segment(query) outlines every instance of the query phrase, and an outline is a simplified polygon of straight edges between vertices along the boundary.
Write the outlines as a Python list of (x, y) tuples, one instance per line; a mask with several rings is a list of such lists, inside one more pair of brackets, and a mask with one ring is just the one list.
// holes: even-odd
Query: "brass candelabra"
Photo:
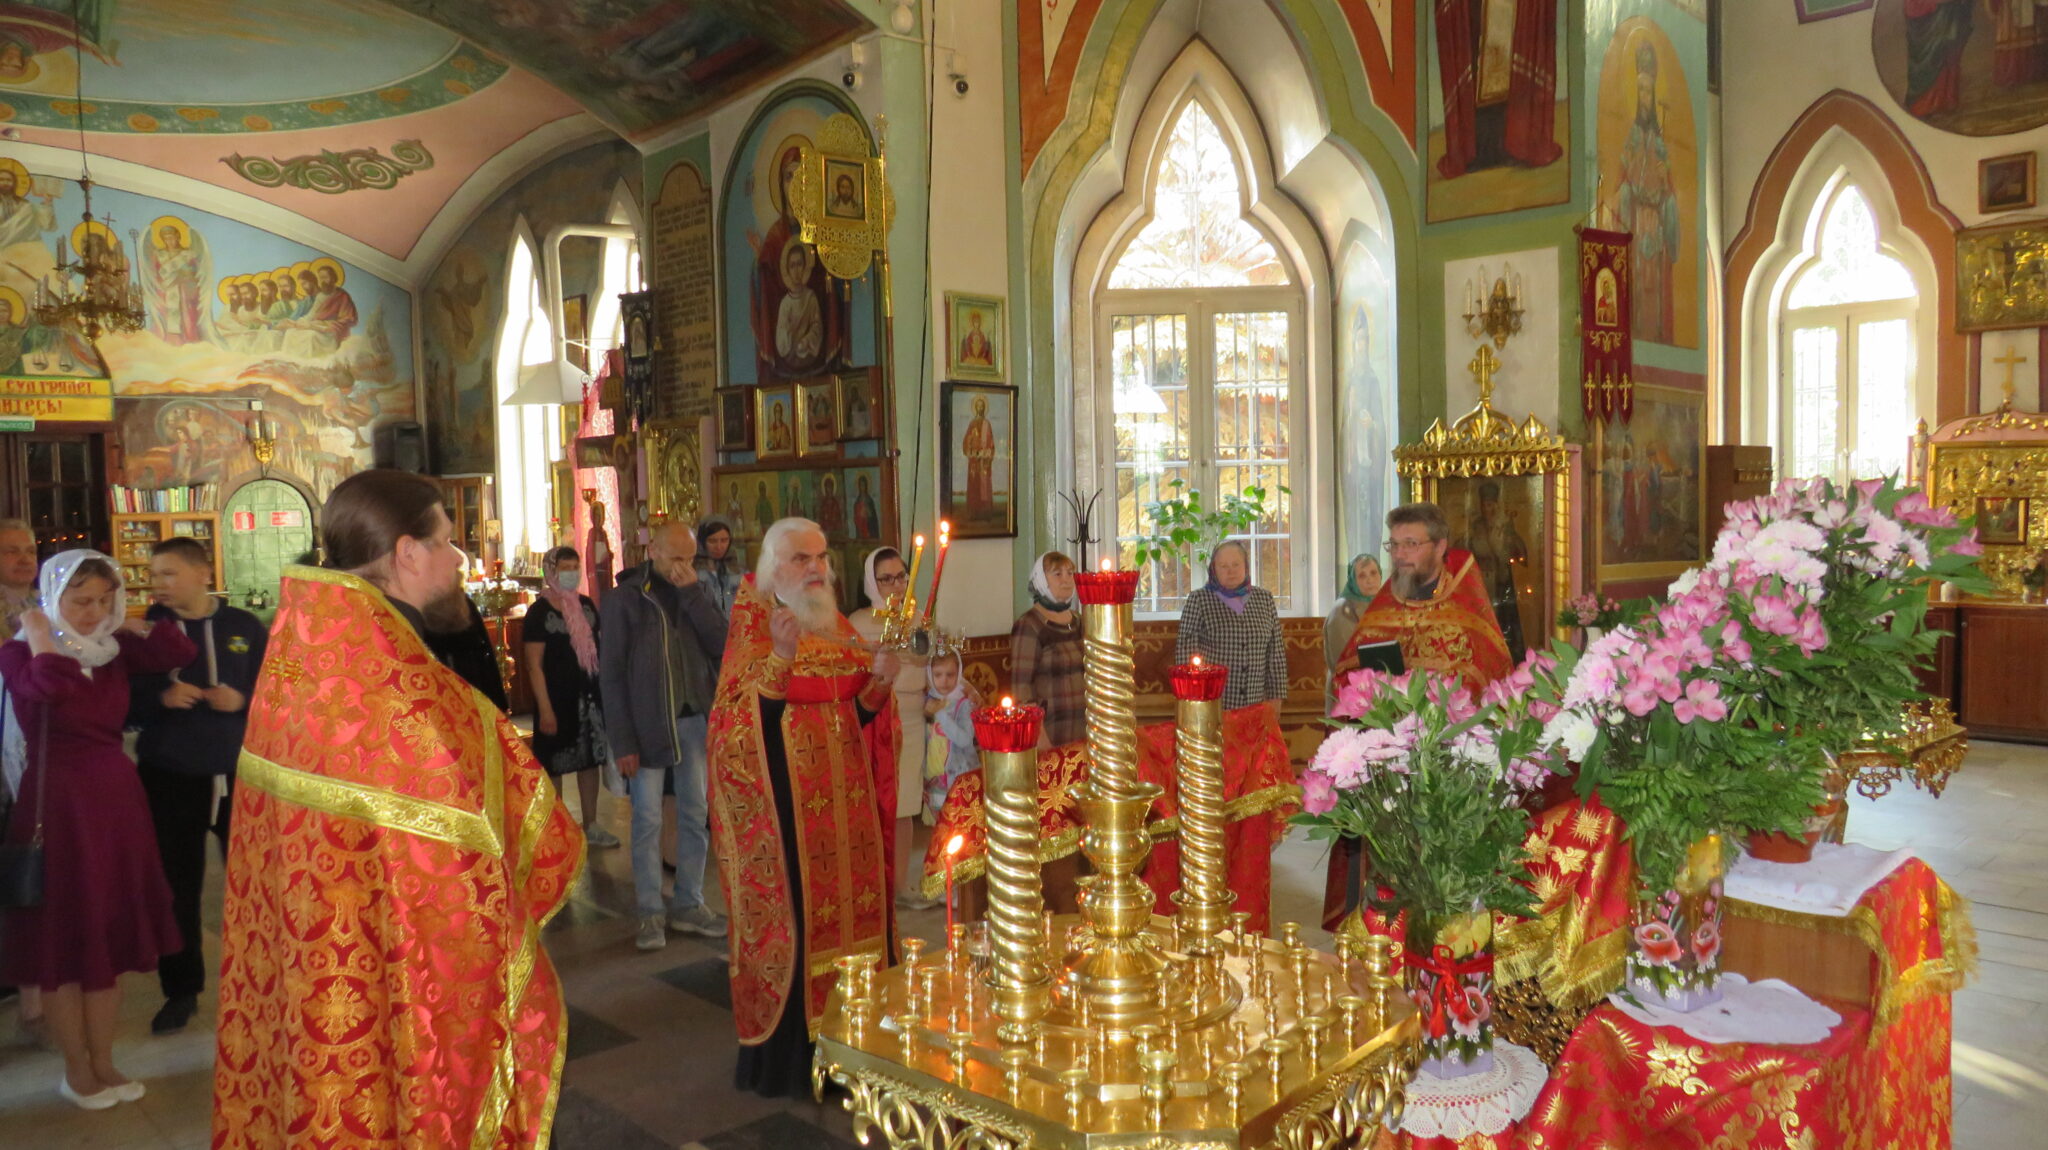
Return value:
[(1137, 778), (1130, 614), (1136, 573), (1109, 572), (1077, 579), (1084, 607), (1091, 779), (1081, 803), (1087, 829), (1083, 848), (1098, 871), (1084, 881), (1079, 916), (1044, 913), (1038, 859), (1037, 708), (991, 707), (974, 716), (983, 759), (988, 846), (988, 947), (971, 953), (966, 926), (954, 926), (943, 953), (928, 956), (922, 939), (903, 940), (904, 962), (882, 970), (871, 955), (841, 959), (839, 989), (821, 1025), (813, 1081), (841, 1085), (863, 1142), (878, 1132), (892, 1150), (1165, 1145), (1270, 1146), (1293, 1150), (1367, 1144), (1398, 1111), (1418, 1056), (1416, 1025), (1394, 974), (1392, 944), (1379, 938), (1329, 954), (1310, 949), (1298, 924), (1285, 924), (1276, 940), (1252, 932), (1249, 913), (1232, 913), (1226, 875), (1221, 744), (1221, 668), (1175, 668), (1181, 736), (1178, 747), (1184, 867), (1176, 917), (1154, 916), (1152, 891), (1138, 877), (1150, 843), (1143, 826), (1160, 788)]

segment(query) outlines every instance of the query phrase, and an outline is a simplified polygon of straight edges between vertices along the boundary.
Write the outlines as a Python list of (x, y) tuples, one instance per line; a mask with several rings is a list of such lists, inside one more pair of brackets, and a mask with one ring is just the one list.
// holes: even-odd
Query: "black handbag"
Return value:
[[(23, 781), (25, 786), (30, 771), (40, 762), (45, 767), (45, 775), (36, 797), (33, 831), (29, 842), (0, 844), (0, 908), (33, 908), (43, 903), (45, 873), (44, 862), (43, 825), (44, 796), (49, 784), (47, 772), (47, 739), (48, 711), (46, 707), (41, 717), (36, 757), (24, 768)], [(9, 712), (6, 693), (0, 693), (0, 737), (4, 737), (4, 721)]]

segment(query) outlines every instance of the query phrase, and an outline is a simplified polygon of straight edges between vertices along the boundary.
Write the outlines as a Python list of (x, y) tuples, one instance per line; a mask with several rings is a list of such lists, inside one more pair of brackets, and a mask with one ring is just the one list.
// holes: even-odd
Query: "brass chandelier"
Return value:
[[(85, 203), (80, 225), (73, 229), (73, 243), (67, 247), (65, 236), (57, 239), (57, 261), (52, 271), (38, 280), (33, 306), (37, 322), (46, 327), (76, 330), (90, 344), (106, 333), (139, 331), (145, 320), (141, 288), (130, 260), (122, 253), (111, 214), (95, 219), (92, 209), (89, 161), (84, 126), (82, 28), (79, 22), (79, 0), (73, 0), (74, 54), (77, 76), (74, 106), (81, 163), (80, 185)], [(131, 230), (131, 243), (140, 238)]]

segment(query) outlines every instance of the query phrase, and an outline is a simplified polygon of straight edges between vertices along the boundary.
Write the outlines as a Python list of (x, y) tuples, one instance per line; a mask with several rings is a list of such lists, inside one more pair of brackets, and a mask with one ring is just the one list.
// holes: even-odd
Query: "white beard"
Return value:
[(835, 629), (839, 616), (837, 603), (830, 586), (826, 585), (799, 588), (779, 596), (805, 629), (814, 632), (829, 633)]

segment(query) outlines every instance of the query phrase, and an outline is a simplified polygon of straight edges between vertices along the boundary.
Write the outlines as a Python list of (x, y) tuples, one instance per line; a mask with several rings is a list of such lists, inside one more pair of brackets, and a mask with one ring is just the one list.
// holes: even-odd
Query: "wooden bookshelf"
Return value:
[(211, 588), (217, 591), (225, 585), (223, 563), (219, 540), (220, 514), (215, 511), (115, 513), (111, 518), (114, 555), (123, 573), (128, 615), (139, 616), (147, 611), (151, 596), (150, 555), (152, 544), (183, 535), (195, 539), (208, 549), (212, 564)]

